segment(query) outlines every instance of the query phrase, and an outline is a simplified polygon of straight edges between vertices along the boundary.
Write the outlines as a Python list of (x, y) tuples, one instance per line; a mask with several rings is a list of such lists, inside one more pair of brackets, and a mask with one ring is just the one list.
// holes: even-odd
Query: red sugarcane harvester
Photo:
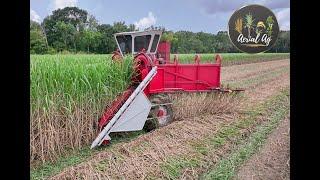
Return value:
[(155, 128), (164, 126), (168, 124), (172, 121), (172, 104), (167, 93), (180, 91), (185, 92), (206, 92), (217, 91), (230, 92), (239, 90), (224, 89), (220, 87), (221, 56), (216, 54), (214, 62), (210, 63), (200, 63), (200, 58), (197, 54), (193, 64), (179, 64), (176, 55), (172, 63), (170, 60), (170, 43), (166, 41), (160, 42), (162, 31), (156, 30), (148, 30), (150, 31), (116, 33), (114, 36), (118, 46), (118, 51), (114, 52), (112, 57), (115, 61), (119, 60), (126, 54), (134, 54), (135, 75), (132, 79), (131, 86), (125, 91), (112, 103), (110, 107), (106, 109), (99, 121), (99, 128), (100, 132), (96, 139), (92, 142), (91, 149), (102, 144), (108, 144), (111, 138), (109, 134), (113, 132), (124, 132), (141, 130), (144, 128), (149, 131)]

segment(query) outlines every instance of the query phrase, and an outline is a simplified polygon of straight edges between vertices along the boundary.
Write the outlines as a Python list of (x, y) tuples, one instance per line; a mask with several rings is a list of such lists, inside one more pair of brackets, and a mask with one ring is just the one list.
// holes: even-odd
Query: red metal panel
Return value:
[(150, 87), (149, 90), (151, 94), (156, 93), (178, 91), (185, 91), (189, 92), (204, 91), (209, 91), (220, 86), (220, 64), (201, 64), (195, 63), (197, 64), (168, 64), (158, 65), (158, 72), (154, 78), (150, 83)]
[(159, 67), (158, 65), (157, 73), (154, 78), (150, 81), (149, 86), (149, 92), (152, 89), (163, 89), (164, 87), (164, 70), (163, 68), (159, 68)]
[(157, 51), (161, 58), (164, 58), (165, 62), (168, 63), (170, 62), (170, 43), (166, 41), (161, 41), (163, 42), (160, 42), (158, 46)]
[(132, 93), (135, 90), (131, 87), (129, 87), (129, 88), (116, 98), (108, 108), (107, 106), (102, 116), (99, 120), (99, 127), (100, 131), (102, 130), (105, 125), (109, 123), (109, 122), (112, 118), (117, 112), (129, 97)]
[[(153, 57), (147, 57), (143, 52), (134, 58), (138, 59), (140, 63), (139, 68), (142, 76), (140, 80), (142, 81), (147, 73), (149, 67), (154, 65), (154, 62), (158, 67), (158, 72), (156, 75), (144, 91), (147, 96), (150, 94), (166, 92), (181, 91), (193, 92), (202, 91), (210, 91), (213, 89), (220, 87), (220, 78), (221, 58), (218, 54), (215, 58), (216, 63), (207, 63), (201, 64), (200, 61), (201, 61), (200, 56), (195, 56), (195, 64), (179, 64), (177, 59), (177, 57), (173, 63), (159, 64), (158, 65), (157, 60)], [(167, 42), (161, 42), (158, 47), (158, 51), (168, 53), (167, 55), (170, 55), (170, 44)]]

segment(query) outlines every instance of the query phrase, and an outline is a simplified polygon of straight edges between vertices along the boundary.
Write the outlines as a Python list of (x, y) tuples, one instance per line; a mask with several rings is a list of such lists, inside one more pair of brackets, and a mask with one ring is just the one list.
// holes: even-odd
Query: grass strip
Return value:
[(279, 110), (283, 110), (283, 107), (289, 108), (288, 98), (287, 95), (289, 92), (288, 88), (282, 91), (281, 91), (279, 95), (272, 96), (271, 98), (261, 104), (257, 106), (253, 109), (247, 109), (245, 117), (230, 124), (228, 124), (220, 128), (220, 130), (214, 135), (202, 140), (190, 143), (191, 147), (193, 148), (194, 152), (186, 155), (177, 156), (173, 157), (168, 157), (166, 161), (161, 165), (161, 168), (167, 178), (172, 179), (176, 179), (180, 177), (186, 168), (199, 168), (201, 167), (207, 169), (212, 166), (212, 162), (208, 161), (208, 156), (215, 154), (217, 150), (228, 143), (232, 143), (236, 145), (247, 140), (247, 136), (245, 136), (242, 130), (251, 129), (260, 124), (261, 122), (256, 120), (262, 116), (265, 116), (271, 113), (277, 115)]
[[(262, 53), (251, 55), (253, 54), (239, 53), (212, 53), (210, 54), (206, 53), (200, 54), (201, 59), (201, 63), (212, 62), (214, 62), (214, 58), (216, 54), (220, 54), (222, 58), (222, 66), (228, 66), (242, 64), (252, 63), (269, 61), (282, 59), (286, 59), (290, 58), (290, 53)], [(182, 64), (189, 63), (194, 63), (194, 61), (196, 54), (170, 54), (172, 55), (170, 57), (173, 62), (174, 55), (177, 55), (179, 63), (184, 63)]]
[(248, 159), (256, 152), (258, 151), (260, 147), (264, 144), (270, 133), (277, 127), (281, 120), (282, 120), (288, 115), (289, 111), (289, 100), (288, 96), (288, 91), (284, 91), (284, 93), (278, 96), (279, 100), (279, 104), (271, 109), (275, 110), (270, 114), (269, 121), (257, 127), (255, 132), (251, 134), (246, 142), (242, 141), (245, 144), (236, 149), (227, 157), (219, 161), (216, 165), (214, 169), (203, 176), (203, 179), (230, 179), (235, 176), (237, 169)]
[(289, 67), (282, 67), (284, 68), (277, 69), (277, 70), (265, 73), (264, 73), (261, 75), (250, 77), (247, 78), (240, 81), (226, 82), (222, 83), (225, 84), (226, 84), (226, 86), (234, 87), (238, 87), (238, 88), (242, 87), (246, 87), (248, 88), (249, 86), (261, 84), (259, 83), (267, 81), (270, 79), (277, 77), (282, 74), (289, 72)]
[(39, 179), (44, 179), (60, 172), (65, 168), (70, 166), (74, 166), (83, 162), (94, 154), (103, 151), (107, 151), (107, 150), (112, 148), (112, 144), (113, 145), (124, 142), (128, 142), (133, 139), (145, 133), (144, 131), (134, 131), (136, 132), (131, 132), (121, 136), (116, 136), (112, 137), (112, 141), (110, 146), (101, 147), (96, 149), (90, 149), (89, 146), (76, 151), (71, 151), (73, 152), (68, 153), (68, 155), (60, 157), (56, 162), (49, 162), (32, 169), (31, 168), (30, 175), (30, 179), (38, 180)]

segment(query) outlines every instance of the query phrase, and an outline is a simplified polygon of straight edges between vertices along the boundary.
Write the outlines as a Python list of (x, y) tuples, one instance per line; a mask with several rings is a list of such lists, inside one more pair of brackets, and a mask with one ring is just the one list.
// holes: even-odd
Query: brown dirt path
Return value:
[[(151, 176), (162, 174), (160, 164), (164, 161), (166, 157), (171, 156), (186, 154), (190, 153), (190, 149), (185, 145), (191, 140), (201, 139), (216, 132), (218, 126), (222, 124), (226, 125), (237, 119), (237, 114), (227, 114), (219, 116), (215, 116), (208, 114), (204, 114), (200, 116), (176, 121), (165, 127), (156, 130), (150, 133), (145, 134), (127, 143), (123, 143), (117, 144), (106, 151), (97, 154), (91, 157), (86, 161), (75, 166), (69, 167), (51, 178), (54, 179), (72, 179), (81, 177), (85, 179), (98, 179), (119, 178), (142, 179), (151, 174)], [(277, 92), (282, 88), (288, 86), (289, 82), (289, 72), (272, 79), (267, 79), (262, 83), (254, 82), (259, 84), (245, 93), (248, 98), (245, 102), (246, 105), (253, 105), (261, 101)], [(281, 60), (279, 61), (273, 61), (269, 64), (271, 68), (275, 68), (272, 63), (282, 63), (289, 66), (288, 60)], [(265, 67), (268, 62), (264, 62), (262, 66), (261, 63), (254, 63), (258, 67)], [(228, 72), (234, 74), (241, 71), (236, 71), (232, 67), (233, 71), (229, 70)], [(245, 69), (244, 65), (237, 65), (238, 68)], [(251, 64), (247, 64), (250, 68), (255, 69)], [(255, 70), (251, 70), (246, 72), (248, 73), (252, 73)], [(224, 68), (230, 68), (233, 66)]]
[(263, 101), (267, 98), (279, 91), (279, 89), (282, 89), (290, 86), (290, 75), (289, 73), (285, 73), (275, 78), (269, 79), (268, 82), (264, 82), (258, 86), (254, 87), (254, 86), (250, 89), (246, 89), (245, 93), (248, 98), (248, 100), (244, 102), (244, 104), (243, 108), (245, 108), (249, 105), (253, 105)]
[(290, 133), (289, 135), (290, 127), (290, 118), (285, 118), (287, 119), (282, 120), (278, 127), (270, 134), (266, 142), (257, 154), (253, 155), (245, 164), (243, 164), (239, 170), (235, 179), (244, 180), (277, 179), (290, 179), (290, 167), (289, 163), (290, 159)]
[(262, 73), (270, 71), (281, 68), (282, 67), (289, 66), (290, 61), (287, 59), (283, 60), (282, 60), (263, 62), (259, 63), (245, 64), (232, 66), (222, 67), (221, 74), (221, 81), (224, 82), (238, 80), (251, 76), (258, 75)]

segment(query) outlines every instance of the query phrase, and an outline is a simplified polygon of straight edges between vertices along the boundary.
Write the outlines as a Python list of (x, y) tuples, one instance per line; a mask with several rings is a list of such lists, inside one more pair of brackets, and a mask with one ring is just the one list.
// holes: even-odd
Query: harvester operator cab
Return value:
[(125, 32), (113, 34), (117, 43), (118, 49), (119, 49), (122, 56), (126, 54), (136, 54), (142, 51), (143, 49), (146, 53), (151, 54), (156, 54), (162, 31), (156, 30), (150, 30), (146, 31), (141, 31)]

